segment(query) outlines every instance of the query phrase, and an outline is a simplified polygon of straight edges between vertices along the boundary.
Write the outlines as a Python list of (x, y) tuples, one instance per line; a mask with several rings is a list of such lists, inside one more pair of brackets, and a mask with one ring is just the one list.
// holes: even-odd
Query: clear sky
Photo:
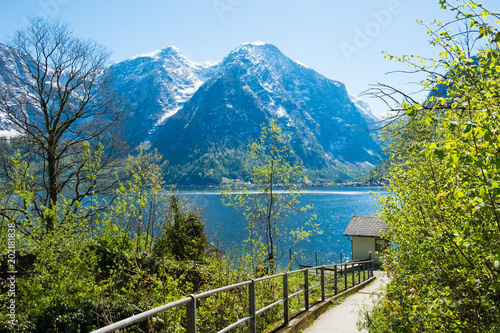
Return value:
[[(399, 64), (385, 59), (381, 53), (385, 50), (394, 55), (415, 54), (436, 57), (440, 50), (429, 46), (426, 28), (416, 23), (417, 18), (431, 23), (434, 19), (447, 21), (454, 16), (440, 9), (437, 0), (205, 0), (14, 0), (0, 0), (0, 42), (5, 42), (12, 33), (22, 28), (30, 15), (37, 14), (49, 17), (56, 17), (68, 22), (77, 36), (91, 38), (113, 51), (112, 61), (116, 62), (139, 54), (148, 53), (171, 45), (176, 46), (192, 61), (220, 60), (241, 43), (246, 42), (261, 41), (274, 44), (286, 55), (309, 66), (327, 77), (345, 83), (349, 92), (356, 95), (378, 82), (396, 85), (410, 91), (416, 89), (404, 83), (421, 80), (418, 76), (397, 74), (385, 75), (390, 71), (407, 69)], [(500, 0), (483, 0), (486, 8), (500, 12)], [(375, 113), (382, 113), (386, 110), (383, 104), (366, 98)]]

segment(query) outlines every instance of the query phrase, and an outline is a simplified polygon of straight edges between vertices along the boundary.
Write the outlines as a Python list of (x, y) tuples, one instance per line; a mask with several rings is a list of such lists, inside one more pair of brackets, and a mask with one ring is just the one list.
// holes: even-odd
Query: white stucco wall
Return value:
[(370, 237), (359, 237), (353, 236), (352, 241), (352, 247), (353, 245), (352, 252), (353, 260), (363, 259), (368, 257), (371, 251), (371, 258), (375, 261), (374, 264), (379, 266), (381, 263), (379, 258), (380, 256), (375, 253), (375, 246), (376, 238)]

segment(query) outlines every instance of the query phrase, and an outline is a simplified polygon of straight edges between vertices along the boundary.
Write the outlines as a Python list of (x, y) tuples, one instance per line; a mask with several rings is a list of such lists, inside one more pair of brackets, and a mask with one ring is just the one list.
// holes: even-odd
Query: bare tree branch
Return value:
[[(18, 32), (9, 45), (17, 65), (5, 68), (8, 87), (2, 94), (0, 101), (0, 112), (20, 135), (3, 142), (0, 157), (0, 177), (12, 178), (12, 158), (16, 153), (24, 161), (30, 161), (30, 171), (34, 172), (33, 183), (35, 201), (33, 212), (43, 219), (47, 232), (56, 228), (54, 217), (44, 210), (54, 210), (63, 195), (69, 203), (68, 210), (73, 211), (79, 205), (84, 204), (87, 197), (97, 194), (107, 195), (115, 184), (113, 172), (120, 163), (124, 145), (119, 126), (124, 115), (122, 102), (111, 90), (111, 78), (107, 72), (108, 50), (95, 42), (74, 37), (66, 24), (34, 17), (27, 28)], [(85, 157), (85, 148), (101, 156), (94, 180), (88, 178), (88, 161)]]

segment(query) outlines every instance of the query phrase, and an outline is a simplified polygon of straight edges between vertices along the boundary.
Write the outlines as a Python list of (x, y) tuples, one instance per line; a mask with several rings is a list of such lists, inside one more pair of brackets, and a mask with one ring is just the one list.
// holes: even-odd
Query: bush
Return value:
[[(500, 118), (500, 93), (498, 83), (500, 79), (499, 45), (500, 33), (486, 22), (490, 18), (497, 19), (498, 15), (487, 11), (473, 2), (455, 7), (442, 0), (441, 5), (456, 12), (458, 18), (472, 28), (479, 28), (479, 36), (475, 37), (467, 30), (465, 37), (475, 43), (483, 43), (483, 49), (473, 58), (470, 53), (470, 45), (462, 45), (446, 24), (438, 27), (433, 43), (444, 47), (439, 63), (447, 72), (446, 76), (429, 71), (429, 78), (424, 86), (435, 86), (434, 92), (425, 104), (402, 104), (406, 115), (395, 123), (388, 133), (390, 145), (396, 164), (392, 165), (388, 197), (382, 199), (380, 216), (387, 224), (387, 235), (393, 245), (383, 261), (392, 277), (386, 295), (372, 313), (366, 313), (365, 327), (374, 332), (497, 332), (500, 325), (500, 217), (498, 208), (500, 204), (500, 144), (498, 137)], [(429, 69), (416, 60), (415, 67), (421, 70)], [(436, 91), (445, 91), (446, 95), (439, 95)]]

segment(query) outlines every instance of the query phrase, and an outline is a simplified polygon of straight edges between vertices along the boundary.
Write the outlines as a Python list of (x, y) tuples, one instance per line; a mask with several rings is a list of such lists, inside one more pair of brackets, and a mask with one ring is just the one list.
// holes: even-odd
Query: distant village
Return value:
[[(373, 187), (382, 186), (387, 183), (387, 180), (383, 179), (381, 180), (374, 180), (366, 182), (338, 182), (319, 181), (304, 183), (297, 184), (297, 187), (361, 187)], [(232, 180), (226, 179), (219, 185), (174, 185), (174, 187), (181, 188), (224, 188), (228, 186), (241, 186), (252, 188), (254, 184), (237, 179)]]

